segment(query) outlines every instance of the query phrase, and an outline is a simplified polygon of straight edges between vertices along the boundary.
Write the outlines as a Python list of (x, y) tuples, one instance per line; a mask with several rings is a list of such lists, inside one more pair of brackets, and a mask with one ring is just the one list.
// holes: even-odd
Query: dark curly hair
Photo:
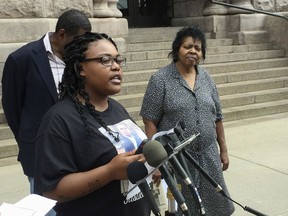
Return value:
[(111, 42), (115, 47), (117, 51), (118, 49), (116, 43), (107, 35), (103, 33), (87, 32), (83, 34), (75, 37), (73, 41), (65, 46), (65, 50), (66, 56), (64, 57), (64, 61), (66, 65), (63, 76), (62, 77), (62, 81), (59, 85), (59, 99), (62, 100), (67, 96), (71, 97), (83, 121), (88, 132), (93, 132), (93, 129), (89, 127), (86, 117), (84, 115), (84, 108), (82, 104), (79, 100), (77, 96), (79, 95), (85, 99), (85, 105), (88, 109), (90, 113), (107, 131), (115, 140), (115, 141), (119, 140), (119, 136), (117, 132), (112, 131), (103, 121), (101, 117), (95, 110), (94, 105), (90, 103), (90, 98), (88, 94), (85, 89), (85, 79), (80, 75), (81, 69), (80, 62), (85, 59), (85, 53), (88, 48), (90, 43), (101, 40), (107, 40)]
[(201, 50), (203, 55), (203, 59), (205, 60), (206, 54), (206, 41), (205, 34), (196, 26), (191, 26), (187, 27), (184, 27), (178, 31), (174, 40), (172, 44), (172, 50), (169, 54), (168, 57), (172, 56), (173, 62), (177, 62), (179, 59), (179, 55), (178, 57), (179, 50), (182, 44), (184, 39), (187, 37), (191, 37), (194, 39), (199, 39), (201, 42)]
[(76, 35), (79, 31), (81, 29), (86, 30), (84, 31), (90, 32), (92, 28), (89, 20), (86, 15), (82, 12), (78, 10), (74, 9), (70, 9), (70, 10), (65, 11), (59, 18), (56, 24), (55, 31), (56, 32), (57, 32), (61, 29), (64, 29), (67, 34), (71, 36), (72, 36)]

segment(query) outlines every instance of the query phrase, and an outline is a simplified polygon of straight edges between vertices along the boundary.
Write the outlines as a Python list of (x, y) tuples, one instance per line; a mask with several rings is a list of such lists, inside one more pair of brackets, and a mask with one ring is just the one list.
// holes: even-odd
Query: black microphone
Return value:
[[(205, 209), (203, 205), (202, 200), (196, 187), (195, 187), (189, 174), (188, 175), (189, 171), (185, 160), (183, 157), (179, 158), (183, 160), (184, 161), (177, 160), (179, 159), (175, 156), (171, 156), (169, 160), (173, 168), (183, 181), (187, 187), (188, 187), (195, 202), (197, 208), (200, 215), (205, 215)], [(176, 145), (181, 144), (175, 133), (169, 133), (171, 134), (164, 135), (160, 137), (159, 136), (159, 140), (162, 145), (168, 154), (169, 155), (173, 154), (173, 146)], [(187, 166), (183, 167), (183, 162)], [(179, 151), (178, 155), (182, 152), (180, 151)]]
[[(143, 153), (148, 164), (153, 167), (156, 167), (164, 161), (168, 156), (166, 151), (163, 147), (161, 143), (155, 140), (154, 140), (147, 142), (143, 149)], [(170, 175), (169, 169), (165, 163), (163, 165), (158, 168), (162, 175), (164, 179), (175, 199), (184, 215), (190, 216), (190, 213), (186, 204), (183, 196), (178, 189), (177, 185), (174, 179), (171, 174)]]
[[(129, 179), (131, 183), (135, 184), (146, 177), (148, 175), (148, 171), (143, 163), (139, 161), (132, 161), (127, 167), (127, 171), (128, 179)], [(143, 194), (154, 215), (159, 216), (161, 216), (161, 214), (157, 204), (154, 198), (151, 190), (146, 180), (142, 182), (138, 185), (138, 186)]]
[(136, 154), (142, 154), (143, 152), (143, 148), (145, 145), (149, 140), (150, 139), (146, 139), (142, 140), (142, 141), (140, 145), (139, 145), (135, 153)]

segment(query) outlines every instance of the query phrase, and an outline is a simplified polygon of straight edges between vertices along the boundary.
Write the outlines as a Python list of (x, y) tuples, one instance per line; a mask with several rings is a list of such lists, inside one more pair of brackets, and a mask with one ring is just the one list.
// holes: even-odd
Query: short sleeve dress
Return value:
[[(191, 144), (186, 146), (187, 151), (199, 164), (226, 192), (229, 195), (224, 179), (222, 169), (222, 165), (220, 160), (216, 137), (216, 122), (223, 119), (220, 101), (215, 83), (207, 71), (196, 65), (197, 72), (195, 85), (193, 90), (189, 87), (187, 83), (177, 70), (175, 63), (172, 63), (157, 71), (150, 79), (144, 96), (140, 114), (144, 118), (159, 122), (157, 128), (157, 132), (162, 131), (166, 131), (175, 127), (180, 120), (186, 124), (186, 130), (183, 135), (187, 138), (194, 134), (201, 133)], [(192, 177), (192, 181), (197, 188), (203, 203), (206, 212), (206, 216), (227, 216), (232, 214), (234, 209), (233, 203), (214, 190), (214, 187), (187, 161), (189, 170)], [(197, 210), (194, 201), (188, 188), (182, 184), (182, 192), (185, 198), (186, 202), (193, 215), (197, 215)]]

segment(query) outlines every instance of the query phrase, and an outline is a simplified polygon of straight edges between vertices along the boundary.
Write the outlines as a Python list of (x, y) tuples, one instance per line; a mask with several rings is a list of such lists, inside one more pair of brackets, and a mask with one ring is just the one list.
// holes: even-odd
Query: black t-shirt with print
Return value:
[[(114, 142), (113, 137), (109, 137), (109, 134), (103, 134), (103, 128), (99, 123), (88, 111), (84, 106), (84, 115), (90, 128), (94, 129), (93, 133), (88, 134), (87, 129), (71, 98), (66, 98), (55, 105), (49, 110), (43, 118), (39, 127), (36, 139), (35, 189), (35, 193), (41, 194), (46, 191), (52, 190), (65, 175), (73, 173), (83, 172), (105, 165), (118, 154), (116, 149), (112, 142)], [(150, 211), (146, 202), (141, 193), (129, 200), (132, 202), (127, 202), (121, 192), (121, 181), (115, 180), (106, 185), (94, 192), (84, 197), (67, 202), (61, 203), (57, 203), (54, 208), (57, 212), (57, 216), (125, 216), (150, 216)], [(109, 107), (106, 111), (99, 113), (106, 125), (110, 126), (116, 125), (121, 122), (133, 122), (125, 109), (117, 102), (110, 98), (109, 101)]]

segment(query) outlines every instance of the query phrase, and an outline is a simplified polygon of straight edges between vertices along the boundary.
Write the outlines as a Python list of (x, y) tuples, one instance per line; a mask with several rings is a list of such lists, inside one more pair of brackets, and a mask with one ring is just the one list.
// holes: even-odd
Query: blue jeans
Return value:
[[(30, 193), (33, 194), (34, 192), (34, 178), (29, 176), (28, 175), (28, 180), (30, 184)], [(47, 213), (46, 212), (45, 216), (56, 216), (56, 212), (52, 209)]]

